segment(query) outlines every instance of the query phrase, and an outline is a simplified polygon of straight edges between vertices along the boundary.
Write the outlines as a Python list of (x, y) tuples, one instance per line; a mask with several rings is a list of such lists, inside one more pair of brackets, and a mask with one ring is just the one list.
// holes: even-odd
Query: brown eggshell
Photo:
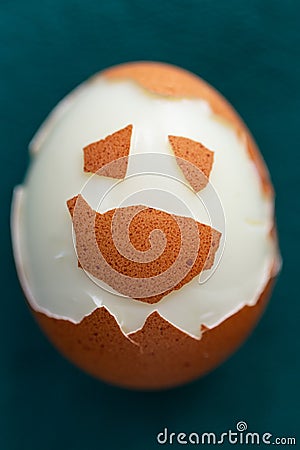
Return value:
[(218, 365), (240, 346), (258, 321), (263, 312), (272, 289), (274, 279), (271, 279), (254, 307), (246, 306), (216, 327), (211, 329), (204, 328), (202, 339), (197, 340), (180, 331), (155, 312), (148, 317), (142, 329), (126, 337), (120, 329), (115, 319), (104, 307), (96, 309), (92, 314), (86, 317), (78, 324), (74, 324), (68, 321), (50, 318), (44, 314), (32, 311), (41, 327), (55, 346), (70, 360), (87, 372), (110, 383), (125, 387), (139, 389), (159, 389), (172, 387), (187, 382), (207, 373)]
[(128, 157), (130, 149), (130, 144), (133, 125), (128, 125), (128, 126), (96, 142), (94, 142), (83, 148), (84, 156), (84, 166), (83, 170), (86, 172), (97, 173), (98, 175), (121, 179), (125, 177), (128, 164)]
[(207, 184), (213, 164), (214, 152), (208, 149), (201, 143), (188, 138), (168, 135), (168, 138), (176, 158), (177, 163), (182, 171), (184, 176), (192, 188), (197, 192), (204, 188)]
[[(178, 216), (159, 210), (139, 205), (110, 210), (102, 214), (93, 211), (80, 194), (66, 202), (74, 224), (74, 212), (77, 208), (81, 209), (76, 214), (76, 220), (82, 224), (82, 233), (76, 233), (76, 245), (79, 267), (82, 267), (94, 276), (112, 286), (116, 291), (135, 299), (150, 304), (157, 303), (166, 295), (181, 288), (204, 270), (211, 268), (222, 234), (207, 225), (202, 224), (190, 218)], [(128, 257), (121, 254), (115, 244), (116, 236), (112, 232), (112, 224), (116, 215), (116, 210), (123, 219), (126, 212), (133, 211), (134, 217), (130, 221), (129, 232), (130, 236), (129, 243), (142, 252), (144, 256), (150, 245), (148, 237), (153, 230), (160, 230), (168, 237), (166, 246), (160, 257), (152, 257), (148, 263), (134, 261), (133, 257)], [(158, 294), (150, 295), (148, 282), (151, 278), (150, 288), (153, 288), (153, 282), (161, 274), (167, 274), (167, 283), (172, 287), (162, 291), (162, 281), (157, 282)], [(118, 231), (118, 239), (126, 243), (126, 227), (122, 226)], [(109, 267), (107, 275), (99, 257), (99, 250)], [(138, 297), (132, 295), (133, 277), (138, 285)], [(116, 284), (117, 279), (116, 272), (125, 276), (120, 282)], [(90, 217), (93, 227), (86, 227)], [(186, 238), (184, 243), (181, 237), (185, 230)], [(81, 204), (83, 208), (77, 207), (77, 203)], [(128, 252), (128, 242), (125, 248)], [(177, 269), (173, 268), (177, 262)], [(122, 296), (118, 300), (122, 302)]]

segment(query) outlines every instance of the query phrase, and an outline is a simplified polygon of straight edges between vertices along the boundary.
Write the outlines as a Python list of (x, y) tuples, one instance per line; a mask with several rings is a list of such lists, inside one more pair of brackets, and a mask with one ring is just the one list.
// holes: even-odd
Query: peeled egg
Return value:
[(159, 389), (182, 384), (209, 372), (223, 361), (242, 343), (258, 321), (267, 303), (280, 263), (274, 219), (274, 193), (266, 166), (254, 141), (243, 122), (228, 102), (202, 79), (178, 67), (156, 62), (133, 62), (110, 68), (89, 79), (60, 102), (41, 127), (30, 144), (32, 161), (23, 185), (15, 188), (12, 215), (12, 232), (15, 260), (21, 284), (33, 314), (48, 337), (64, 355), (88, 373), (119, 386), (142, 389)]

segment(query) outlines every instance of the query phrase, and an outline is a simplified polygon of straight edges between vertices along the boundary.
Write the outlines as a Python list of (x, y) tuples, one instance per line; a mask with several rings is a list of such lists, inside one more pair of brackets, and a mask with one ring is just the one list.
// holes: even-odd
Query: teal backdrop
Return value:
[[(156, 435), (165, 427), (174, 432), (234, 431), (237, 421), (245, 420), (250, 431), (269, 432), (276, 436), (295, 436), (299, 438), (299, 326), (300, 310), (298, 257), (300, 252), (299, 239), (300, 131), (300, 57), (300, 3), (296, 1), (256, 0), (179, 0), (154, 2), (143, 0), (9, 0), (0, 0), (1, 154), (1, 215), (0, 405), (0, 449), (5, 450), (61, 450), (140, 449), (151, 450), (157, 448)], [(116, 63), (141, 59), (166, 61), (186, 68), (200, 75), (221, 91), (233, 104), (250, 127), (268, 164), (277, 193), (277, 217), (283, 261), (283, 268), (270, 304), (262, 320), (248, 341), (232, 358), (210, 375), (184, 387), (162, 392), (132, 392), (109, 386), (84, 374), (60, 356), (41, 333), (28, 311), (17, 279), (11, 250), (9, 218), (13, 187), (22, 181), (29, 162), (27, 145), (38, 126), (59, 100), (80, 82), (95, 72)], [(228, 443), (222, 448), (232, 448)]]

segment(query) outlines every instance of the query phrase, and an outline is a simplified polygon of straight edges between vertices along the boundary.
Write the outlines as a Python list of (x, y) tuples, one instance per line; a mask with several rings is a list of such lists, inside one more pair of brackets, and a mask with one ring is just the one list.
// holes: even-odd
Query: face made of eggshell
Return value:
[[(76, 249), (79, 267), (111, 287), (117, 292), (125, 296), (147, 303), (154, 304), (173, 291), (181, 288), (204, 270), (211, 268), (219, 245), (221, 233), (209, 226), (183, 216), (176, 216), (160, 210), (142, 205), (131, 206), (110, 210), (103, 214), (98, 213), (91, 208), (80, 194), (66, 202), (72, 218), (75, 233)], [(102, 139), (89, 145), (84, 148), (84, 171), (114, 178), (125, 178), (130, 151), (130, 143), (133, 126), (130, 125)], [(200, 143), (184, 137), (169, 136), (169, 141), (174, 153), (178, 165), (196, 193), (205, 188), (213, 163), (213, 152)]]
[[(138, 388), (160, 388), (173, 386), (192, 379), (209, 371), (236, 349), (249, 333), (259, 318), (268, 300), (274, 279), (280, 266), (273, 215), (273, 190), (266, 167), (253, 139), (241, 119), (222, 96), (202, 80), (190, 73), (167, 64), (142, 62), (125, 64), (111, 68), (93, 78), (64, 100), (41, 128), (32, 142), (31, 149), (37, 160), (23, 187), (16, 191), (13, 218), (14, 251), (19, 275), (27, 298), (35, 316), (50, 339), (65, 355), (89, 373), (119, 385)], [(64, 202), (79, 195), (78, 180), (84, 183), (82, 162), (78, 156), (84, 147), (84, 170), (89, 173), (97, 171), (97, 152), (92, 144), (123, 129), (123, 138), (127, 135), (125, 151), (129, 151), (128, 139), (137, 125), (138, 131), (131, 145), (136, 153), (138, 144), (147, 144), (147, 131), (151, 122), (144, 123), (140, 113), (157, 124), (152, 135), (159, 135), (162, 129), (184, 178), (188, 178), (181, 152), (193, 141), (214, 152), (213, 160), (206, 158), (211, 165), (209, 175), (221, 199), (227, 220), (225, 252), (218, 270), (206, 284), (200, 286), (194, 279), (153, 305), (134, 300), (109, 297), (103, 302), (96, 298), (97, 288), (76, 265), (76, 254), (65, 252), (64, 241), (73, 246), (70, 236), (70, 216), (65, 217), (62, 209), (56, 215), (57, 204), (52, 204), (52, 198)], [(51, 227), (36, 225), (33, 248), (43, 248), (43, 239), (48, 240), (60, 269), (56, 274), (56, 285), (51, 277), (43, 278), (43, 262), (39, 258), (28, 260), (27, 248), (31, 245), (27, 230), (33, 229), (30, 217), (36, 214), (37, 207), (45, 222), (55, 216)], [(69, 169), (64, 175), (64, 183), (56, 183), (53, 188), (42, 175), (42, 168), (50, 165), (60, 178), (60, 157), (62, 168)], [(116, 162), (114, 173), (121, 177), (126, 173), (128, 162), (124, 157), (121, 165)], [(122, 120), (122, 112), (113, 108), (114, 103), (121, 109), (128, 105), (134, 119)], [(40, 277), (43, 290), (39, 292), (33, 281), (32, 267)], [(44, 208), (37, 188), (42, 184), (40, 191), (49, 202), (49, 212)], [(92, 210), (96, 210), (93, 196), (89, 190), (86, 200)], [(190, 179), (189, 184), (196, 192), (199, 187), (205, 190), (200, 179), (194, 186)], [(56, 251), (53, 227), (59, 232), (58, 246)], [(103, 173), (101, 179), (106, 185), (112, 173)], [(111, 205), (105, 204), (106, 211), (111, 211), (117, 203), (113, 200)], [(50, 299), (42, 299), (45, 292), (51, 293)], [(197, 222), (202, 223), (201, 215), (196, 215)], [(112, 128), (109, 117), (115, 117)], [(65, 274), (65, 280), (60, 281), (60, 274)], [(142, 140), (139, 128), (144, 129)], [(236, 164), (236, 170), (232, 171), (232, 164)], [(241, 203), (240, 196), (248, 200)], [(104, 131), (99, 133), (99, 123)], [(241, 222), (236, 212), (243, 216)], [(97, 115), (102, 114), (101, 124)], [(140, 109), (136, 115), (133, 108)]]
[[(200, 326), (213, 327), (246, 304), (254, 304), (268, 279), (275, 253), (272, 238), (269, 243), (268, 232), (273, 227), (272, 206), (273, 202), (272, 189), (265, 167), (251, 137), (242, 122), (222, 97), (200, 79), (181, 69), (157, 63), (133, 63), (111, 69), (93, 78), (63, 102), (34, 139), (32, 150), (38, 153), (24, 187), (20, 193), (24, 218), (20, 220), (24, 237), (23, 243), (30, 248), (31, 259), (26, 264), (28, 294), (34, 307), (52, 317), (63, 318), (77, 323), (97, 306), (105, 306), (115, 317), (126, 335), (142, 327), (145, 320), (155, 309), (148, 307), (138, 308), (137, 302), (107, 295), (89, 280), (82, 270), (76, 270), (76, 256), (70, 230), (70, 218), (66, 213), (65, 202), (78, 194), (88, 179), (88, 186), (80, 193), (93, 210), (97, 210), (99, 189), (109, 190), (115, 181), (109, 175), (125, 177), (128, 167), (128, 155), (145, 157), (152, 151), (156, 171), (162, 163), (163, 174), (167, 168), (161, 158), (164, 153), (171, 155), (175, 176), (193, 186), (194, 176), (188, 178), (189, 174), (179, 162), (188, 160), (187, 151), (191, 152), (194, 163), (203, 149), (200, 168), (208, 175), (222, 202), (227, 222), (225, 252), (217, 271), (208, 282), (200, 286), (196, 278), (174, 293), (166, 296), (155, 305), (159, 314), (182, 330), (196, 337), (200, 337)], [(149, 180), (144, 178), (125, 179), (102, 205), (101, 212), (120, 207), (122, 196), (146, 188), (160, 185), (183, 199), (196, 222), (209, 224), (197, 200), (195, 185), (188, 193), (169, 180), (153, 177)], [(189, 211), (178, 212), (171, 201), (159, 208), (169, 213), (189, 216)], [(99, 168), (99, 154), (102, 158), (103, 170), (112, 169), (114, 173), (91, 176)], [(239, 287), (240, 294), (231, 290), (242, 281), (246, 288)], [(142, 199), (143, 204), (157, 209), (157, 204)], [(266, 231), (255, 223), (265, 223)], [(26, 256), (26, 249), (21, 249), (22, 257)], [(43, 261), (43, 254), (48, 254), (49, 258)], [(131, 204), (140, 204), (140, 199)], [(126, 163), (120, 166), (120, 159)], [(200, 192), (207, 193), (207, 187)]]

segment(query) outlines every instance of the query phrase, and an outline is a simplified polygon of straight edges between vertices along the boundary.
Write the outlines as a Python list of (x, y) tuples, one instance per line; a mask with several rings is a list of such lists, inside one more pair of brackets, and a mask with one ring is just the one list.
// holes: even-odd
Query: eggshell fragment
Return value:
[(197, 192), (204, 188), (207, 184), (213, 163), (213, 152), (208, 149), (202, 144), (187, 138), (176, 136), (169, 136), (169, 141), (175, 154), (177, 162), (187, 180), (193, 189)]
[(114, 178), (125, 178), (128, 162), (128, 158), (130, 147), (130, 143), (132, 131), (132, 125), (128, 125), (128, 126), (96, 142), (90, 144), (84, 147), (84, 171), (87, 172), (97, 173), (98, 175), (111, 177)]
[[(129, 297), (151, 304), (156, 303), (172, 291), (180, 289), (203, 270), (211, 267), (220, 241), (220, 233), (208, 226), (197, 222), (190, 218), (171, 215), (162, 211), (140, 205), (111, 210), (103, 214), (94, 212), (81, 196), (76, 196), (67, 202), (68, 207), (74, 223), (77, 253), (80, 266), (97, 278), (104, 281), (118, 292)], [(152, 232), (159, 230), (167, 241), (165, 246), (156, 238), (155, 242), (157, 249), (149, 249), (150, 243), (148, 238)], [(121, 254), (116, 246), (116, 238), (121, 245), (125, 243)], [(127, 241), (126, 226), (128, 222), (129, 226), (128, 232), (131, 238)], [(114, 231), (115, 221), (119, 229)], [(136, 262), (137, 251), (140, 260)], [(129, 253), (131, 244), (133, 252)], [(86, 225), (90, 222), (91, 226)]]

